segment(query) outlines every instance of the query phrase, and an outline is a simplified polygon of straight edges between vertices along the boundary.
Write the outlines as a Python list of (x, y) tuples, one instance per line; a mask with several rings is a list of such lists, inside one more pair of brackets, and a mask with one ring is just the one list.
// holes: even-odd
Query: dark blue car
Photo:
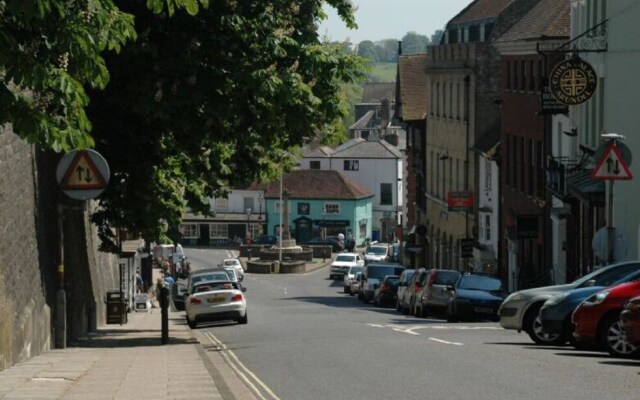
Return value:
[(571, 290), (558, 294), (550, 298), (545, 302), (540, 310), (540, 318), (543, 332), (550, 335), (560, 335), (557, 343), (564, 343), (567, 341), (572, 341), (573, 326), (571, 322), (571, 315), (577, 306), (581, 304), (588, 297), (609, 287), (616, 286), (623, 283), (634, 281), (640, 279), (640, 264), (637, 264), (637, 270), (621, 278), (614, 281), (604, 281), (603, 285), (584, 287)]
[(500, 278), (492, 275), (464, 273), (459, 276), (454, 285), (448, 286), (449, 295), (449, 299), (446, 312), (446, 318), (448, 322), (455, 322), (459, 320), (488, 320), (499, 321), (498, 309), (506, 295), (502, 282)]

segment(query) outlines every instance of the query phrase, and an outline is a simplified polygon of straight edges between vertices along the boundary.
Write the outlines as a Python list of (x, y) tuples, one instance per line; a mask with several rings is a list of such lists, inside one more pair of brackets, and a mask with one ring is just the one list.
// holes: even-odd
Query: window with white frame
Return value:
[(181, 235), (185, 238), (198, 238), (198, 225), (194, 223), (183, 223), (185, 224), (180, 224), (179, 230), (180, 230)]
[(252, 210), (249, 212), (254, 212), (256, 209), (254, 203), (254, 198), (252, 197), (244, 197), (243, 201), (244, 207), (243, 209), (244, 211), (248, 210)]
[(391, 205), (393, 204), (393, 200), (392, 185), (391, 183), (381, 183), (380, 186), (380, 204), (383, 205)]
[(346, 171), (358, 171), (359, 169), (359, 160), (344, 160), (344, 168), (342, 168)]
[(217, 223), (213, 223), (211, 224), (210, 225), (210, 238), (214, 239), (217, 238), (228, 238), (228, 226), (227, 224)]
[(340, 214), (340, 204), (338, 203), (324, 203), (323, 212), (326, 214)]

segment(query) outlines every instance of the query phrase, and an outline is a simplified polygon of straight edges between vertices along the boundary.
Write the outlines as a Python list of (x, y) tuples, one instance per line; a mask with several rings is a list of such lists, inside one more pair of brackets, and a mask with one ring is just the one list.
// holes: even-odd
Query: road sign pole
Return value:
[(614, 253), (615, 245), (615, 229), (613, 223), (613, 199), (614, 195), (613, 191), (614, 187), (614, 180), (609, 180), (608, 207), (608, 219), (607, 223), (608, 239), (608, 264), (612, 264), (616, 261)]

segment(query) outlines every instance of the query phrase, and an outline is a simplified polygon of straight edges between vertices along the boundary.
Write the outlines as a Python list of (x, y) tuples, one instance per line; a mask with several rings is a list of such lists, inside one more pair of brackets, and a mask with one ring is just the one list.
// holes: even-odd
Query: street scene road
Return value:
[[(328, 267), (297, 275), (267, 275), (247, 274), (244, 281), (250, 317), (249, 324), (240, 326), (233, 323), (203, 324), (195, 330), (203, 342), (214, 344), (250, 386), (266, 399), (386, 399), (395, 397), (441, 399), (637, 399), (637, 386), (640, 361), (612, 358), (604, 353), (577, 351), (569, 347), (536, 346), (525, 333), (504, 330), (495, 322), (451, 323), (438, 319), (423, 319), (402, 315), (393, 308), (378, 308), (343, 293), (341, 281), (328, 280)], [(186, 249), (186, 253), (196, 270), (205, 265), (217, 264), (227, 253), (221, 250)]]

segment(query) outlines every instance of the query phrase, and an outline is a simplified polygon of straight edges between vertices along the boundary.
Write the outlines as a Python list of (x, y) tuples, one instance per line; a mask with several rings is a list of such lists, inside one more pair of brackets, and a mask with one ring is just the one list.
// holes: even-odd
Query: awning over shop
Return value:
[(566, 186), (569, 193), (584, 202), (587, 202), (594, 206), (604, 206), (605, 183), (601, 180), (595, 180), (591, 179), (591, 171), (587, 170), (584, 170), (566, 177)]

